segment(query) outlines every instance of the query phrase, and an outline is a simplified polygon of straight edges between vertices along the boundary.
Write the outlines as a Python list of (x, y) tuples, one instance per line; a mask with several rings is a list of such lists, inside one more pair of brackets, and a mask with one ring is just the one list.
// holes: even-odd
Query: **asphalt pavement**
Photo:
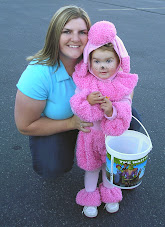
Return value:
[[(0, 227), (59, 227), (63, 226), (88, 227), (98, 226), (105, 227), (134, 227), (165, 226), (165, 204), (165, 182), (164, 176), (165, 172), (164, 140), (165, 126), (165, 101), (165, 79), (164, 75), (165, 67), (164, 55), (165, 19), (165, 1), (157, 0), (140, 0), (136, 1), (126, 0), (104, 0), (100, 1), (94, 0), (76, 0), (72, 1), (66, 0), (34, 0), (23, 1), (19, 0), (0, 0), (0, 64), (1, 68), (0, 79), (0, 108), (1, 112), (0, 119)], [(99, 20), (109, 20), (115, 24), (118, 32), (118, 36), (122, 39), (131, 57), (131, 72), (139, 74), (139, 81), (135, 91), (133, 102), (133, 106), (138, 110), (142, 117), (143, 123), (149, 134), (153, 144), (153, 148), (149, 155), (145, 173), (143, 179), (142, 184), (135, 189), (131, 190), (123, 190), (123, 200), (120, 205), (120, 210), (115, 214), (108, 214), (102, 204), (99, 208), (98, 218), (90, 219), (84, 216), (81, 212), (82, 208), (75, 203), (75, 197), (77, 193), (83, 186), (83, 178), (84, 172), (74, 164), (73, 169), (68, 173), (54, 181), (45, 180), (38, 176), (32, 169), (31, 156), (28, 145), (28, 137), (22, 135), (17, 131), (14, 120), (14, 106), (16, 90), (16, 84), (23, 71), (27, 65), (25, 58), (33, 54), (42, 48), (49, 23), (51, 18), (57, 9), (64, 5), (75, 4), (84, 8), (88, 13), (93, 23)]]

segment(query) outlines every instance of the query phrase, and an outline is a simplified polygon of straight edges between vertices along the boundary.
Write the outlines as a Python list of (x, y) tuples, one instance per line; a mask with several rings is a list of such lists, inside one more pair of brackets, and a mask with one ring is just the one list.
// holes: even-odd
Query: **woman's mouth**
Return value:
[(77, 45), (67, 45), (71, 48), (79, 48), (81, 46)]

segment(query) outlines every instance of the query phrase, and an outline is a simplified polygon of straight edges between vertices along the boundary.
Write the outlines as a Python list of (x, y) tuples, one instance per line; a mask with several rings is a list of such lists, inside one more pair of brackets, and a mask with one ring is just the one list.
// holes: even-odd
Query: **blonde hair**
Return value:
[(58, 65), (57, 70), (60, 65), (59, 52), (59, 42), (61, 34), (62, 31), (64, 27), (70, 20), (78, 18), (82, 18), (85, 22), (87, 27), (88, 32), (89, 31), (91, 24), (88, 14), (81, 8), (73, 5), (69, 5), (69, 6), (62, 7), (55, 13), (50, 22), (47, 33), (45, 41), (44, 47), (33, 56), (30, 56), (26, 59), (29, 61), (36, 60), (35, 64), (39, 64), (53, 66), (57, 63)]

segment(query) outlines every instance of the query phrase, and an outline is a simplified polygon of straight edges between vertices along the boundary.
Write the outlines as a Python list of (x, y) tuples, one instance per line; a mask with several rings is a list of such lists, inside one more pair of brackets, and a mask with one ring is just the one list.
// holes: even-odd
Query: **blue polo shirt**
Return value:
[(46, 100), (46, 105), (43, 111), (42, 115), (52, 119), (56, 119), (57, 120), (70, 118), (73, 114), (69, 102), (70, 98), (74, 95), (76, 87), (72, 79), (68, 74), (62, 62), (60, 62), (60, 68), (55, 72), (57, 65), (54, 66), (36, 65), (29, 64), (25, 70), (22, 74), (17, 84), (17, 88), (24, 94), (27, 96), (37, 100)]

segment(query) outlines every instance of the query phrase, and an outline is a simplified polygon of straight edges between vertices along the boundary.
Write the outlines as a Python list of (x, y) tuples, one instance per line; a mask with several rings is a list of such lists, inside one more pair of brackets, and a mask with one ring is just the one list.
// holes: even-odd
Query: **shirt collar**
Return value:
[(58, 82), (60, 82), (71, 78), (67, 72), (61, 60), (60, 63), (60, 67), (58, 69), (55, 73), (57, 81)]

